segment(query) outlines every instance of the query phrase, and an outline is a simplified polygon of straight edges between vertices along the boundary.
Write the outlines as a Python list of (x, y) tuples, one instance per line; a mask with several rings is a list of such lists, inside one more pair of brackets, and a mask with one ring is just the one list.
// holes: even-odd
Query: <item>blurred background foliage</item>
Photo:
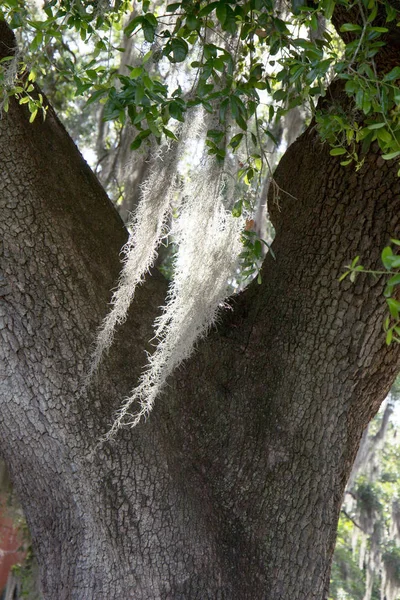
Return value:
[(331, 576), (330, 600), (398, 600), (400, 596), (400, 438), (399, 434), (400, 418), (400, 377), (398, 377), (389, 396), (364, 434), (357, 457), (346, 491), (338, 525), (338, 534)]

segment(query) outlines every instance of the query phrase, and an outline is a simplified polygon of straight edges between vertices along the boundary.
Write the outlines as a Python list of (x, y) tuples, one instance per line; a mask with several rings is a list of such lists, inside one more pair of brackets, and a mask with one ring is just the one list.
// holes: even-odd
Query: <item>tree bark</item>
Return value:
[[(399, 231), (400, 186), (396, 166), (371, 151), (361, 170), (343, 169), (311, 126), (287, 152), (275, 176), (283, 192), (269, 206), (277, 233), (273, 248), (277, 259), (265, 258), (262, 285), (254, 284), (232, 302), (234, 308), (173, 377), (147, 422), (121, 432), (113, 443), (100, 443), (125, 395), (135, 385), (146, 358), (153, 320), (166, 292), (166, 283), (155, 274), (138, 292), (128, 322), (122, 327), (99, 375), (87, 393), (79, 392), (92, 342), (119, 272), (119, 249), (127, 238), (122, 221), (51, 109), (45, 122), (29, 124), (25, 108), (14, 101), (0, 122), (1, 342), (0, 446), (26, 514), (41, 572), (45, 600), (127, 599), (144, 600), (306, 600), (326, 598), (338, 516), (344, 488), (363, 431), (384, 398), (399, 367), (399, 348), (386, 347), (381, 323), (385, 309), (383, 282), (360, 277), (355, 284), (337, 282), (344, 265), (358, 253), (369, 267), (377, 267), (381, 247)], [(0, 22), (0, 38), (9, 49), (11, 43), (8, 30)]]

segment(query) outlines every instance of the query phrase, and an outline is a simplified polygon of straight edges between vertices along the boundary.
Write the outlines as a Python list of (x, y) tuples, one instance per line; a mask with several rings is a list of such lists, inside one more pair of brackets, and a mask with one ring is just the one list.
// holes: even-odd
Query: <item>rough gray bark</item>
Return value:
[[(399, 228), (400, 184), (394, 167), (371, 152), (360, 172), (342, 169), (311, 128), (291, 147), (278, 168), (277, 181), (286, 192), (270, 210), (277, 232), (274, 249), (278, 260), (266, 257), (262, 286), (253, 285), (233, 302), (235, 308), (199, 347), (193, 358), (171, 378), (170, 385), (147, 422), (120, 434), (113, 444), (98, 445), (124, 395), (134, 386), (145, 360), (153, 319), (165, 293), (165, 283), (155, 275), (142, 288), (97, 381), (84, 396), (78, 392), (96, 327), (104, 314), (119, 268), (119, 251), (126, 234), (119, 217), (53, 112), (30, 126), (24, 108), (13, 102), (0, 122), (1, 347), (0, 446), (25, 510), (41, 572), (44, 599), (53, 600), (119, 599), (152, 600), (305, 600), (326, 598), (337, 520), (345, 484), (363, 431), (389, 389), (399, 365), (399, 348), (386, 349), (381, 324), (384, 307), (381, 283), (360, 278), (355, 285), (337, 282), (343, 266), (358, 253), (372, 268), (378, 264), (379, 250)], [(0, 22), (0, 39), (10, 48), (10, 34)]]

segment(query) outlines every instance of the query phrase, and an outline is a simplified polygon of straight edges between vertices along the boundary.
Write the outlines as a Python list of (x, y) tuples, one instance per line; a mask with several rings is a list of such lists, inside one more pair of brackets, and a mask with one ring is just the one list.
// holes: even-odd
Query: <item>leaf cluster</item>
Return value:
[[(236, 154), (238, 158), (238, 182), (247, 189), (234, 204), (234, 214), (240, 215), (247, 195), (257, 193), (269, 167), (266, 145), (274, 136), (274, 127), (290, 109), (301, 106), (315, 119), (321, 135), (331, 146), (330, 153), (346, 167), (352, 163), (359, 168), (370, 145), (376, 141), (385, 160), (400, 159), (400, 95), (397, 83), (400, 78), (400, 64), (384, 70), (377, 67), (377, 58), (390, 42), (390, 34), (399, 23), (399, 12), (393, 3), (379, 0), (318, 0), (311, 3), (294, 0), (289, 8), (274, 0), (183, 0), (166, 4), (143, 0), (133, 6), (126, 0), (111, 3), (89, 0), (47, 0), (42, 13), (35, 12), (24, 0), (3, 0), (0, 13), (29, 48), (29, 55), (20, 65), (18, 78), (10, 86), (7, 82), (7, 63), (1, 66), (4, 111), (8, 109), (8, 97), (13, 96), (29, 107), (31, 121), (47, 110), (33, 88), (36, 76), (43, 77), (47, 69), (58, 69), (57, 83), (64, 79), (69, 94), (76, 98), (85, 97), (87, 107), (102, 103), (104, 120), (115, 124), (116, 130), (129, 122), (135, 133), (131, 148), (136, 151), (147, 140), (177, 139), (180, 127), (193, 107), (200, 106), (213, 115), (215, 125), (208, 130), (206, 143), (209, 153), (221, 162)], [(141, 58), (126, 75), (117, 72), (115, 58), (125, 50), (119, 45), (122, 34), (142, 47)], [(72, 35), (90, 50), (84, 60), (64, 59), (61, 66), (50, 49), (65, 46), (66, 37)], [(349, 102), (341, 106), (318, 106), (317, 100), (326, 94), (327, 87), (334, 78), (341, 80)], [(386, 297), (391, 316), (385, 327), (388, 343), (399, 338), (398, 302), (391, 293)], [(249, 273), (260, 260), (259, 244), (245, 236), (246, 268)], [(349, 18), (340, 25), (340, 38), (329, 23), (338, 9)], [(178, 85), (167, 74), (178, 68), (185, 68), (185, 82)], [(362, 269), (356, 264), (348, 269), (352, 277)], [(390, 270), (389, 290), (398, 274)], [(321, 19), (329, 24), (321, 30)]]
[(382, 251), (381, 256), (381, 260), (384, 270), (377, 270), (367, 269), (359, 263), (359, 255), (354, 259), (351, 264), (346, 266), (346, 270), (338, 280), (343, 281), (348, 275), (351, 282), (355, 282), (357, 276), (362, 273), (371, 275), (375, 278), (383, 277), (385, 281), (385, 287), (384, 294), (388, 308), (389, 314), (385, 319), (383, 325), (386, 336), (386, 344), (389, 345), (393, 342), (400, 343), (400, 301), (397, 299), (400, 282), (400, 255), (393, 251), (393, 248), (398, 248), (400, 245), (400, 240), (392, 238), (391, 245), (386, 246)]

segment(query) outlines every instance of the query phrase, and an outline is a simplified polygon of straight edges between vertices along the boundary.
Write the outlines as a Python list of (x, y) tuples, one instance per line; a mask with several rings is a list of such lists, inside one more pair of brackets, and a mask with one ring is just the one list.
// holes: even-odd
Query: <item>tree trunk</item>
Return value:
[[(128, 321), (122, 328), (98, 378), (87, 393), (79, 393), (91, 345), (119, 271), (119, 249), (127, 237), (121, 220), (53, 112), (29, 125), (25, 108), (14, 101), (0, 122), (1, 342), (1, 451), (9, 467), (28, 520), (40, 568), (44, 599), (225, 600), (320, 600), (327, 597), (330, 566), (343, 491), (363, 431), (389, 389), (399, 365), (399, 347), (386, 348), (381, 322), (385, 309), (381, 282), (360, 277), (355, 285), (337, 282), (344, 265), (358, 253), (367, 266), (377, 267), (380, 248), (399, 230), (400, 186), (395, 166), (370, 152), (361, 171), (342, 168), (311, 127), (289, 150), (279, 166), (276, 179), (284, 192), (270, 203), (277, 234), (274, 246), (276, 261), (267, 255), (261, 285), (254, 284), (233, 302), (233, 310), (173, 377), (147, 422), (118, 434), (114, 443), (100, 443), (124, 397), (135, 384), (150, 348), (151, 324), (165, 293), (165, 281), (154, 275), (139, 290)], [(0, 22), (0, 37), (8, 48), (13, 44), (8, 31)]]

